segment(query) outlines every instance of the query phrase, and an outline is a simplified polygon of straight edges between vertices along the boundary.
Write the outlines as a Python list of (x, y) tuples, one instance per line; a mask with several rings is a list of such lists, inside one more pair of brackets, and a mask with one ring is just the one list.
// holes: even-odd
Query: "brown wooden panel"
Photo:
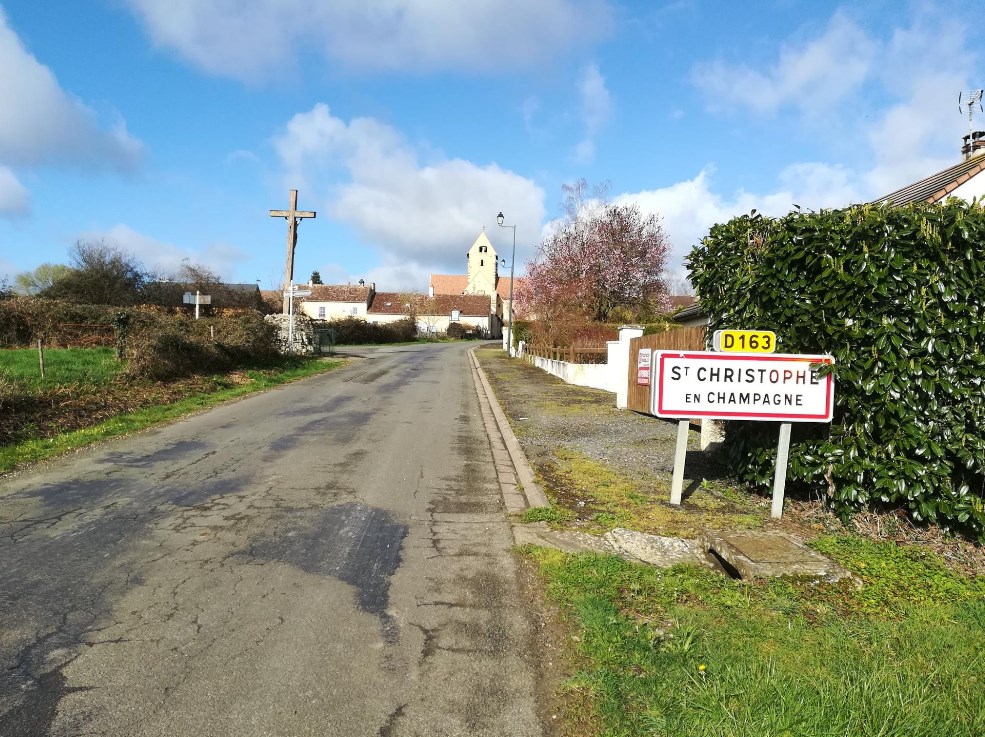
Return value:
[(663, 350), (706, 350), (706, 337), (707, 333), (705, 325), (680, 328), (662, 333), (645, 336), (631, 340), (628, 367), (628, 390), (627, 405), (630, 410), (649, 414), (651, 389), (655, 376), (656, 365), (651, 363), (651, 384), (647, 386), (638, 385), (638, 358), (640, 349)]

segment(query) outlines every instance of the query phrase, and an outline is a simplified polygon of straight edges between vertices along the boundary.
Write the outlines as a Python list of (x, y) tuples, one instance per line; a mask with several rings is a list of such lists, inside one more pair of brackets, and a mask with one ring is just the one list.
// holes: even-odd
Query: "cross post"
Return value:
[[(297, 240), (297, 228), (303, 218), (316, 218), (316, 211), (297, 211), (297, 190), (293, 189), (290, 192), (290, 210), (270, 210), (270, 217), (282, 217), (288, 220), (287, 252), (284, 287), (284, 294), (289, 293), (293, 282), (294, 256)], [(291, 297), (285, 295), (283, 303), (283, 314), (289, 314), (289, 301)]]

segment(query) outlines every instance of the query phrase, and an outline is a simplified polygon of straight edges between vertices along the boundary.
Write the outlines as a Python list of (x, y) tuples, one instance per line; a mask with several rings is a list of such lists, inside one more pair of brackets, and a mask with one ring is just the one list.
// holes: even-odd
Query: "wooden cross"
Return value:
[[(297, 240), (297, 228), (303, 218), (316, 218), (316, 211), (297, 211), (297, 190), (291, 189), (290, 194), (290, 210), (270, 210), (270, 217), (282, 217), (288, 220), (287, 253), (284, 289), (285, 293), (289, 292), (293, 283), (294, 256)], [(283, 303), (283, 313), (288, 315), (289, 307), (289, 297), (285, 296)]]

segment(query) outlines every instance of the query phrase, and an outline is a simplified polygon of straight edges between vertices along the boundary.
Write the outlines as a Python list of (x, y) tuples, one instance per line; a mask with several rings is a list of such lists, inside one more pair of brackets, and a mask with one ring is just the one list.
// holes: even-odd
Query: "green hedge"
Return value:
[[(792, 353), (829, 353), (835, 357), (835, 416), (832, 425), (795, 425), (788, 475), (815, 493), (826, 494), (840, 514), (877, 504), (907, 507), (915, 518), (961, 528), (985, 540), (985, 283), (985, 209), (953, 200), (943, 205), (917, 205), (901, 208), (867, 206), (816, 213), (794, 213), (775, 220), (752, 214), (715, 226), (688, 258), (692, 281), (711, 320), (710, 328), (773, 329), (778, 335), (778, 351)], [(743, 480), (768, 488), (775, 457), (778, 430), (773, 423), (728, 423), (726, 443), (733, 466)]]

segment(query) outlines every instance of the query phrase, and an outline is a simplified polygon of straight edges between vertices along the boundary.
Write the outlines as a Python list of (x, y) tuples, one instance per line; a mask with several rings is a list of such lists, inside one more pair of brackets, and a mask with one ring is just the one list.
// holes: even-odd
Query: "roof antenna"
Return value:
[(963, 111), (966, 107), (969, 124), (969, 136), (973, 131), (974, 106), (978, 106), (979, 111), (983, 111), (982, 103), (983, 93), (985, 90), (981, 89), (965, 91), (959, 93), (959, 108)]

